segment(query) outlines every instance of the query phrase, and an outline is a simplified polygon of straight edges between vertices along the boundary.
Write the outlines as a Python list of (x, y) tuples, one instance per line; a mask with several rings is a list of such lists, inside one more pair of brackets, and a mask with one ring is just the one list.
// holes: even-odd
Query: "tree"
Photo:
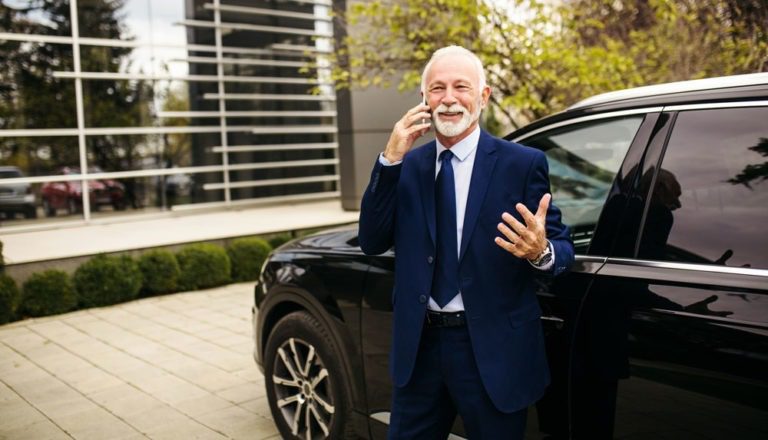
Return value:
[(337, 11), (337, 23), (346, 31), (332, 60), (337, 87), (363, 87), (388, 84), (387, 78), (399, 78), (399, 90), (411, 89), (420, 83), (420, 72), (433, 50), (449, 44), (460, 44), (477, 53), (485, 64), (489, 83), (494, 90), (490, 101), (498, 113), (505, 116), (510, 126), (517, 127), (597, 93), (647, 84), (717, 75), (762, 71), (767, 69), (768, 50), (765, 0), (668, 0), (603, 0), (596, 2), (581, 0), (558, 2), (538, 0), (376, 0), (368, 2), (353, 1), (346, 11)]
[[(5, 60), (0, 65), (0, 129), (27, 128), (77, 128), (75, 106), (74, 80), (53, 77), (55, 71), (74, 71), (72, 45), (28, 42), (6, 41), (0, 43), (0, 59)], [(150, 125), (153, 111), (153, 87), (148, 81), (104, 80), (83, 80), (83, 105), (85, 109), (85, 127), (124, 127)], [(16, 8), (0, 5), (0, 24), (3, 32), (43, 35), (70, 36), (72, 27), (69, 0), (29, 0), (24, 7)], [(88, 162), (106, 171), (140, 168), (140, 148), (149, 138), (140, 135), (88, 136)], [(49, 158), (33, 157), (34, 153), (31, 148), (25, 148), (29, 141), (21, 138), (0, 138), (3, 157), (27, 169), (37, 168), (36, 173), (45, 174), (54, 173), (59, 166), (80, 166), (76, 137), (64, 139), (56, 139)], [(131, 40), (120, 14), (126, 0), (79, 0), (78, 5), (79, 32), (95, 38)], [(82, 45), (81, 50), (81, 69), (85, 72), (115, 72), (130, 68), (128, 59), (132, 51), (129, 47), (99, 47)], [(136, 179), (125, 179), (126, 197), (138, 208)]]

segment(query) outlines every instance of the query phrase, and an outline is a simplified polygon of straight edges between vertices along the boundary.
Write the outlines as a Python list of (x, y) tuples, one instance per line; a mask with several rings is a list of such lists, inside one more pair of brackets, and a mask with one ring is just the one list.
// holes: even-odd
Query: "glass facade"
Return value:
[(329, 80), (325, 56), (332, 48), (331, 0), (166, 0), (0, 0), (0, 200), (7, 198), (0, 215), (2, 228), (25, 227), (50, 221), (75, 220), (202, 207), (339, 196), (336, 94)]

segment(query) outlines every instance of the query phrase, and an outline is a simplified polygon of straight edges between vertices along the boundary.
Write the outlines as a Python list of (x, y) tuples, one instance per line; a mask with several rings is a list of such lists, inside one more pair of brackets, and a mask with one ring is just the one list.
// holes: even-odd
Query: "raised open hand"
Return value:
[(496, 244), (519, 258), (534, 260), (547, 248), (548, 244), (546, 237), (546, 216), (551, 198), (551, 194), (545, 194), (540, 201), (536, 213), (532, 213), (521, 203), (516, 203), (516, 209), (521, 215), (525, 223), (521, 223), (510, 214), (506, 212), (502, 213), (502, 221), (497, 225), (497, 229), (502, 233), (505, 238), (499, 237), (494, 238)]

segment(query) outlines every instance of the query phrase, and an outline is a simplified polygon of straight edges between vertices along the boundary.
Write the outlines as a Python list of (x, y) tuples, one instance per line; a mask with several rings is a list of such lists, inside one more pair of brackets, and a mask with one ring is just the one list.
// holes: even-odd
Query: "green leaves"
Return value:
[(563, 109), (588, 96), (617, 89), (664, 82), (764, 70), (768, 69), (768, 41), (761, 9), (730, 8), (732, 0), (675, 1), (669, 0), (573, 0), (562, 2), (535, 0), (486, 1), (468, 0), (401, 0), (397, 2), (354, 2), (343, 16), (348, 34), (331, 60), (334, 67), (333, 78), (339, 87), (364, 87), (383, 84), (393, 77), (402, 92), (420, 86), (421, 71), (434, 50), (450, 44), (462, 45), (475, 52), (484, 62), (493, 91), (491, 103), (505, 124), (497, 125), (502, 132)]

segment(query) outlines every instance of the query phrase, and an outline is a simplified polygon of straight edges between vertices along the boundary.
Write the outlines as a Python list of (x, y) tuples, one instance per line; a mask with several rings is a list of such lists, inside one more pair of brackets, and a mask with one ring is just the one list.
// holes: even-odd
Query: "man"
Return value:
[[(540, 310), (534, 290), (534, 273), (540, 271), (557, 275), (567, 270), (573, 259), (573, 247), (557, 208), (550, 205), (548, 169), (543, 152), (494, 138), (480, 129), (477, 121), (492, 92), (486, 84), (482, 63), (473, 53), (456, 45), (437, 50), (422, 74), (422, 94), (426, 103), (413, 107), (396, 124), (384, 152), (378, 158), (362, 202), (359, 230), (360, 246), (366, 254), (379, 254), (395, 246), (395, 285), (393, 295), (393, 338), (390, 367), (394, 385), (389, 437), (395, 439), (446, 439), (457, 413), (461, 416), (470, 439), (523, 438), (527, 407), (541, 397), (549, 380), (540, 321)], [(433, 120), (437, 140), (412, 150), (413, 143), (428, 130)]]

